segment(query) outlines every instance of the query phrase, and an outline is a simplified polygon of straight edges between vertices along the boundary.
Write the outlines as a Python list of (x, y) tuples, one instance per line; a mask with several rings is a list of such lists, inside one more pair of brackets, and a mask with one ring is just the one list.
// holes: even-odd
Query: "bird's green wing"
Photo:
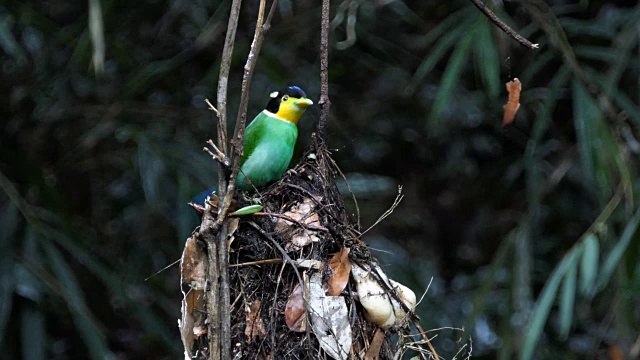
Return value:
[[(252, 185), (258, 187), (280, 178), (290, 163), (298, 133), (297, 128), (294, 124), (270, 116), (263, 112), (257, 116), (253, 122), (246, 128), (244, 145), (245, 147), (241, 171), (237, 179), (238, 190), (252, 190)], [(246, 180), (247, 176), (251, 180), (251, 184)]]

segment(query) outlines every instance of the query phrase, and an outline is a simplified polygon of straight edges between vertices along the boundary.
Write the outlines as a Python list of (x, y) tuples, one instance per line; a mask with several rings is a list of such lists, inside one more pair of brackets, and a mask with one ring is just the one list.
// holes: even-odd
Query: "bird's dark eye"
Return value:
[(289, 98), (286, 94), (284, 97), (283, 95), (282, 101), (284, 101), (284, 102), (288, 101)]

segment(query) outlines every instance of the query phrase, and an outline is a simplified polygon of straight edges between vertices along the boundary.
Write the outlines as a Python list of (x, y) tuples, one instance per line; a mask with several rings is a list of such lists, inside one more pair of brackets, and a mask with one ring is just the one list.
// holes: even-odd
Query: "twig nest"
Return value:
[(402, 302), (410, 312), (414, 312), (416, 305), (416, 297), (414, 292), (405, 286), (387, 277), (377, 264), (373, 265), (359, 265), (353, 264), (352, 269), (352, 274), (357, 285), (356, 288), (360, 302), (365, 310), (365, 317), (370, 322), (385, 330), (391, 327), (399, 327), (404, 325), (407, 314), (404, 307), (398, 300)]

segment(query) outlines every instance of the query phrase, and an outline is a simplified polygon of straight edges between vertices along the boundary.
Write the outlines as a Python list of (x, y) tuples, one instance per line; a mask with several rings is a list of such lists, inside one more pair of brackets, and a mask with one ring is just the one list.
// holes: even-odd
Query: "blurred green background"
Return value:
[[(432, 283), (419, 309), (424, 329), (463, 328), (438, 330), (434, 345), (447, 360), (470, 352), (481, 359), (608, 359), (637, 358), (640, 351), (640, 238), (638, 231), (640, 128), (640, 9), (636, 1), (487, 1), (499, 17), (541, 48), (526, 50), (497, 29), (468, 1), (333, 0), (330, 69), (331, 116), (327, 141), (358, 199), (361, 224), (365, 230), (391, 205), (400, 184), (406, 197), (392, 215), (365, 235), (385, 270), (420, 295)], [(0, 3), (0, 337), (1, 359), (69, 359), (73, 358), (172, 359), (183, 356), (177, 325), (181, 295), (176, 265), (147, 281), (143, 280), (179, 258), (185, 240), (198, 221), (186, 204), (191, 197), (214, 183), (216, 165), (202, 150), (206, 140), (213, 137), (214, 121), (203, 100), (214, 98), (230, 0), (26, 1)], [(262, 109), (270, 92), (288, 84), (301, 85), (315, 102), (319, 94), (319, 1), (281, 0), (259, 60), (251, 90), (249, 119)], [(231, 118), (235, 118), (243, 67), (253, 34), (258, 0), (243, 4), (229, 89)], [(507, 96), (503, 83), (517, 76), (523, 84), (520, 109), (513, 126), (501, 127), (502, 111)], [(298, 156), (306, 148), (318, 117), (317, 105), (301, 120)], [(355, 217), (356, 208), (345, 190), (345, 202)]]

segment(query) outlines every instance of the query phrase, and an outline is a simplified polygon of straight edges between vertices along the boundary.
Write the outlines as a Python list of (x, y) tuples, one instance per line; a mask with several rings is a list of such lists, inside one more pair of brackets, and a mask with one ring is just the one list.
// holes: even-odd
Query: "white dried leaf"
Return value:
[(348, 311), (344, 297), (340, 296), (326, 296), (322, 284), (322, 276), (320, 272), (314, 272), (309, 280), (307, 293), (309, 297), (308, 301), (310, 308), (309, 312), (311, 321), (311, 326), (314, 333), (318, 339), (322, 349), (331, 357), (338, 360), (345, 360), (349, 358), (352, 341), (352, 332), (349, 321)]

